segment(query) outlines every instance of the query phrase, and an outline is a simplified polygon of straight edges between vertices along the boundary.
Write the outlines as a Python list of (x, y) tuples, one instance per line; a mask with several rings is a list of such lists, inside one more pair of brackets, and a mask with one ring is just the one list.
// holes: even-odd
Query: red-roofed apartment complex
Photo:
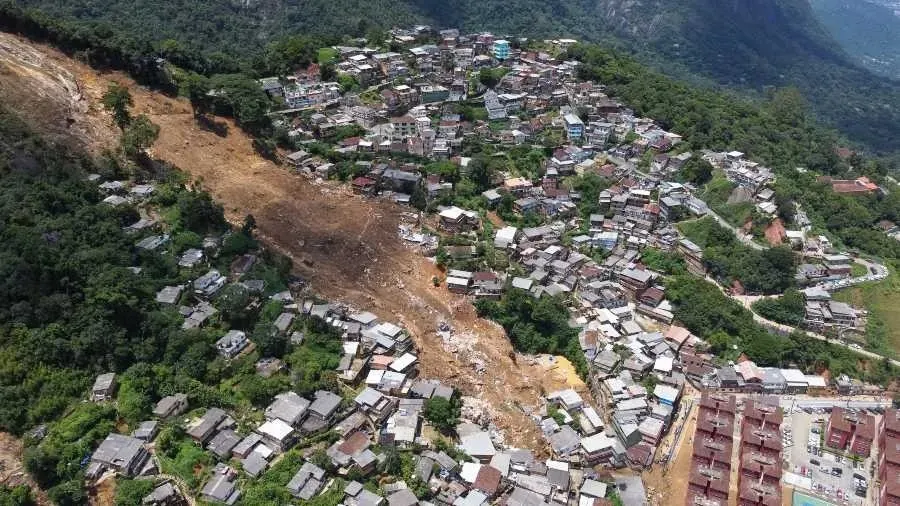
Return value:
[(876, 434), (876, 427), (875, 418), (868, 414), (852, 413), (840, 407), (835, 407), (832, 411), (828, 423), (826, 433), (826, 444), (833, 448), (848, 451), (853, 454), (863, 457), (869, 457)]
[(693, 444), (692, 459), (686, 502), (687, 506), (724, 506), (728, 504), (731, 461), (733, 449), (734, 423), (736, 404), (734, 396), (717, 393), (704, 392), (701, 398)]
[(778, 431), (783, 421), (783, 415), (781, 409), (775, 405), (757, 402), (748, 399), (745, 404), (744, 417), (745, 424), (750, 424), (756, 427)]
[(880, 483), (879, 496), (879, 505), (884, 506), (900, 506), (900, 410), (894, 409), (888, 409), (883, 418), (879, 433), (879, 445), (881, 449), (878, 471), (878, 479)]
[(781, 464), (782, 442), (780, 427), (784, 416), (778, 406), (747, 400), (745, 403), (744, 418), (741, 434), (739, 465), (739, 488), (738, 506), (776, 506), (781, 504), (781, 484), (782, 471)]

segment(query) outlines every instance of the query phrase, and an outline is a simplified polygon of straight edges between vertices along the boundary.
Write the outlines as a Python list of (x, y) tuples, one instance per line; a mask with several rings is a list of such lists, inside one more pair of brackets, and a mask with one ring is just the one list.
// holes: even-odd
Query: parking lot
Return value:
[[(784, 457), (788, 464), (787, 470), (811, 480), (811, 492), (837, 504), (856, 505), (873, 504), (867, 499), (875, 497), (870, 471), (873, 459), (871, 457), (862, 463), (856, 464), (849, 459), (834, 455), (822, 448), (820, 433), (824, 432), (829, 414), (822, 408), (809, 413), (798, 410), (793, 413), (786, 413), (785, 422), (783, 426)], [(856, 495), (858, 480), (854, 475), (864, 478), (867, 486), (866, 497)]]

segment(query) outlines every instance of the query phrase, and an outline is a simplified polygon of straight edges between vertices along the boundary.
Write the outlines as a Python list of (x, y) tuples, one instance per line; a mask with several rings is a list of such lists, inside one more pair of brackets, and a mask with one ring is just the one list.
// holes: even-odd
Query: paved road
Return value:
[[(773, 332), (786, 335), (794, 331), (802, 332), (810, 337), (844, 347), (853, 352), (871, 359), (881, 360), (886, 357), (870, 351), (853, 347), (838, 340), (820, 334), (778, 323), (767, 319), (756, 313), (751, 304), (765, 296), (748, 296), (732, 295), (727, 291), (715, 280), (707, 276), (707, 280), (714, 283), (725, 295), (739, 302), (752, 313), (754, 320)], [(888, 269), (883, 265), (861, 258), (855, 258), (854, 262), (865, 266), (869, 272), (864, 276), (819, 284), (818, 286), (828, 291), (832, 291), (853, 286), (861, 283), (879, 281), (887, 277)], [(743, 243), (754, 250), (763, 250), (769, 247), (755, 242), (710, 209), (708, 214), (719, 224), (732, 232)], [(891, 359), (893, 365), (900, 367), (900, 361)]]
[(711, 209), (709, 209), (707, 215), (713, 218), (718, 224), (732, 232), (737, 238), (741, 242), (752, 249), (760, 251), (768, 248), (767, 247), (753, 241), (751, 237), (745, 234), (739, 229), (731, 225), (723, 218)]
[[(797, 331), (819, 340), (843, 347), (855, 353), (871, 359), (881, 360), (887, 357), (862, 349), (853, 347), (840, 341), (820, 334), (778, 323), (767, 319), (757, 314), (752, 307), (752, 302), (765, 297), (761, 296), (744, 296), (732, 295), (727, 291), (715, 280), (707, 276), (706, 280), (713, 283), (727, 296), (739, 302), (751, 312), (755, 321), (773, 332), (784, 335)], [(848, 287), (865, 282), (879, 281), (888, 276), (888, 269), (883, 265), (861, 258), (855, 258), (855, 262), (865, 266), (869, 269), (869, 273), (865, 276), (820, 284), (820, 287), (830, 291)], [(744, 244), (753, 249), (760, 251), (770, 247), (755, 242), (716, 213), (710, 209), (708, 213), (718, 224), (729, 230)], [(627, 161), (610, 157), (615, 163), (620, 164), (628, 163)], [(633, 167), (634, 172), (645, 177), (649, 176)], [(893, 365), (900, 367), (900, 361), (891, 359)], [(804, 212), (803, 217), (808, 221)], [(804, 228), (808, 231), (808, 226)]]
[(853, 262), (865, 266), (867, 270), (867, 274), (862, 276), (821, 283), (817, 286), (827, 291), (833, 291), (854, 286), (866, 282), (875, 282), (883, 280), (888, 276), (889, 272), (886, 266), (861, 258), (855, 258)]
[(892, 407), (892, 401), (888, 399), (860, 400), (855, 398), (851, 399), (847, 397), (831, 398), (820, 398), (798, 399), (794, 400), (786, 397), (780, 397), (780, 403), (783, 408), (798, 408), (821, 409), (839, 407), (851, 409), (870, 409), (879, 408), (883, 409)]
[[(749, 296), (731, 295), (714, 279), (707, 275), (706, 280), (714, 284), (727, 296), (740, 303), (751, 312), (755, 321), (774, 333), (782, 335), (786, 335), (795, 331), (800, 332), (810, 337), (836, 345), (841, 346), (855, 353), (871, 359), (879, 360), (887, 358), (883, 356), (870, 351), (859, 348), (855, 348), (836, 339), (830, 338), (824, 335), (778, 323), (767, 319), (761, 316), (754, 311), (752, 307), (752, 303), (766, 296)], [(895, 366), (900, 367), (900, 361), (892, 359), (889, 360)]]

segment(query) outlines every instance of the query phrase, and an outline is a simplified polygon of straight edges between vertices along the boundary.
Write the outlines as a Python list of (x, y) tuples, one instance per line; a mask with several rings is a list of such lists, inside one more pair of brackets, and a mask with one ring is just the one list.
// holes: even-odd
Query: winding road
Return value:
[[(739, 302), (751, 312), (755, 321), (774, 333), (785, 335), (795, 331), (803, 333), (810, 337), (836, 345), (841, 346), (859, 355), (876, 360), (888, 359), (895, 366), (900, 367), (900, 361), (860, 348), (852, 346), (838, 339), (833, 339), (826, 336), (797, 327), (781, 324), (767, 319), (756, 313), (752, 307), (752, 303), (764, 297), (754, 296), (732, 295), (715, 280), (707, 276), (706, 280), (713, 283), (727, 296)], [(887, 277), (889, 273), (886, 266), (863, 258), (853, 258), (854, 262), (867, 268), (866, 275), (857, 277), (825, 282), (814, 285), (829, 292), (854, 286), (866, 282), (877, 282)], [(711, 217), (721, 226), (729, 230), (745, 245), (755, 250), (761, 251), (770, 248), (754, 241), (709, 208), (707, 215)]]
[[(887, 358), (882, 355), (860, 348), (852, 347), (837, 339), (830, 338), (824, 335), (813, 332), (807, 330), (778, 323), (767, 319), (756, 313), (752, 307), (752, 303), (764, 297), (754, 296), (740, 296), (730, 295), (716, 282), (707, 277), (707, 280), (714, 282), (718, 288), (731, 298), (739, 302), (751, 312), (755, 321), (771, 332), (783, 335), (787, 335), (794, 331), (802, 333), (810, 337), (836, 345), (841, 346), (857, 354), (876, 360), (881, 360)], [(894, 366), (900, 367), (900, 360), (889, 359)]]

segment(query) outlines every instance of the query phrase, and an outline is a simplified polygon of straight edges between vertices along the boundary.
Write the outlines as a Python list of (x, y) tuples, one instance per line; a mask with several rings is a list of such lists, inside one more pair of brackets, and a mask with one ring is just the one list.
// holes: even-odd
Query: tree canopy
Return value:
[(454, 398), (448, 399), (441, 397), (433, 397), (427, 400), (424, 405), (423, 416), (430, 424), (439, 430), (444, 433), (451, 433), (459, 422), (460, 410), (460, 403), (457, 396), (452, 397)]

